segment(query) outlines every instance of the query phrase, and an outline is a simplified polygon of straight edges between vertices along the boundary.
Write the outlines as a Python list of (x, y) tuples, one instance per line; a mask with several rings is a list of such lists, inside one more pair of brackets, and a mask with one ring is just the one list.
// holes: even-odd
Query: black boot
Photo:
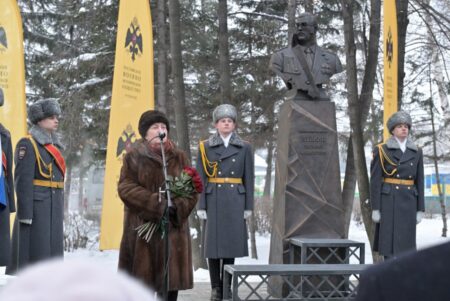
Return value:
[(222, 299), (222, 289), (219, 287), (213, 287), (211, 291), (211, 296), (210, 300), (213, 301), (221, 301)]
[(227, 288), (228, 294), (228, 299), (225, 300), (232, 300), (232, 296), (233, 298), (232, 293), (232, 292), (231, 288)]

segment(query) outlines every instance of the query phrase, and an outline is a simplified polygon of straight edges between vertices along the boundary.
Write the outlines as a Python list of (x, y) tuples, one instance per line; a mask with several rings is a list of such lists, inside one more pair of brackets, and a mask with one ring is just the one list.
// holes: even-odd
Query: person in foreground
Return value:
[(377, 251), (386, 258), (394, 257), (403, 252), (416, 249), (416, 225), (421, 221), (424, 210), (424, 171), (422, 150), (409, 138), (409, 132), (412, 126), (411, 116), (403, 110), (395, 113), (388, 119), (387, 126), (392, 136), (384, 143), (377, 145), (373, 151), (373, 159), (371, 163), (370, 196), (372, 208), (372, 218), (376, 225), (374, 244), (374, 251)]
[(197, 167), (204, 183), (205, 189), (201, 196), (197, 212), (200, 219), (207, 220), (202, 244), (204, 257), (208, 259), (208, 264), (211, 283), (211, 301), (222, 300), (223, 268), (225, 264), (233, 264), (236, 257), (248, 256), (247, 234), (246, 219), (251, 215), (253, 208), (254, 174), (254, 167), (252, 150), (250, 144), (242, 140), (235, 131), (237, 115), (235, 107), (228, 104), (224, 104), (217, 107), (213, 113), (213, 121), (217, 131), (207, 140), (200, 142), (197, 163)]
[(49, 261), (42, 261), (19, 272), (17, 277), (9, 281), (7, 285), (0, 290), (0, 300), (5, 301), (106, 301), (156, 301), (154, 294), (140, 283), (123, 273), (116, 273), (97, 265), (93, 262), (77, 261), (64, 262), (61, 260), (53, 260)]
[[(175, 147), (174, 143), (169, 138), (169, 121), (163, 113), (155, 110), (151, 110), (143, 113), (140, 118), (138, 128), (142, 138), (135, 143), (129, 152), (125, 155), (118, 185), (118, 192), (121, 199), (124, 203), (124, 222), (123, 235), (120, 247), (118, 267), (144, 282), (147, 286), (156, 291), (161, 297), (164, 293), (165, 270), (164, 265), (165, 243), (163, 237), (166, 238), (167, 233), (162, 233), (160, 226), (163, 226), (163, 216), (167, 202), (164, 192), (164, 177), (160, 137), (164, 136), (163, 140), (168, 174), (173, 177), (180, 177), (189, 163), (185, 153)], [(197, 191), (192, 191), (181, 196), (171, 192), (172, 198), (169, 207), (169, 231), (168, 235), (170, 244), (169, 255), (169, 287), (168, 300), (176, 300), (179, 290), (189, 289), (193, 287), (193, 276), (191, 252), (191, 245), (188, 220), (190, 214), (197, 202)], [(195, 180), (194, 174), (191, 181)]]
[(376, 265), (362, 273), (359, 284), (355, 301), (439, 301), (450, 300), (450, 295), (448, 269), (450, 265), (450, 244), (449, 242), (416, 252), (412, 251), (398, 257)]
[[(1, 157), (0, 174), (0, 266), (9, 266), (11, 257), (10, 224), (10, 214), (15, 211), (14, 188), (12, 173), (12, 163), (13, 157), (12, 153), (11, 136), (9, 130), (4, 127), (4, 125), (0, 123), (0, 153)], [(4, 103), (4, 94), (2, 89), (0, 87), (0, 108)]]
[(60, 105), (53, 99), (38, 100), (28, 108), (28, 117), (33, 125), (29, 131), (29, 135), (19, 140), (15, 149), (15, 187), (17, 198), (17, 214), (13, 231), (12, 260), (6, 270), (6, 274), (12, 274), (29, 264), (53, 257), (63, 257), (64, 184), (66, 165), (61, 152), (63, 147), (56, 133), (59, 123), (58, 119), (61, 113)]
[[(11, 141), (11, 134), (0, 122), (0, 155), (2, 156), (0, 168), (0, 266), (9, 266), (11, 259), (11, 238), (10, 221), (9, 217), (11, 213), (16, 211), (16, 207), (14, 199), (14, 184), (12, 174), (12, 161), (13, 159)], [(4, 96), (2, 88), (0, 88), (0, 107), (2, 107), (4, 103)]]

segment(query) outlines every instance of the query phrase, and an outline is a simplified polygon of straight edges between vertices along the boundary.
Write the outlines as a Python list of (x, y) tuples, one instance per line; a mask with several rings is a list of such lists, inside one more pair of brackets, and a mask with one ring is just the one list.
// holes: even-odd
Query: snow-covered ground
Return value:
[[(419, 249), (438, 244), (448, 241), (450, 238), (445, 238), (441, 237), (442, 227), (442, 220), (437, 216), (432, 219), (424, 219), (417, 227), (417, 243)], [(117, 270), (118, 250), (106, 251), (99, 251), (94, 248), (90, 250), (84, 249), (65, 254), (65, 261), (82, 260), (91, 261), (104, 266), (113, 271)], [(252, 259), (248, 257), (236, 259), (236, 264), (264, 264), (268, 263), (268, 259), (270, 246), (270, 235), (257, 236), (256, 240), (257, 244), (258, 259)], [(363, 225), (359, 225), (352, 220), (350, 228), (349, 239), (364, 242), (366, 243), (366, 251), (365, 253), (366, 263), (372, 263), (371, 251)], [(194, 282), (209, 282), (208, 270), (200, 269), (194, 272)], [(4, 268), (0, 267), (0, 286), (7, 282), (9, 277), (4, 275)]]

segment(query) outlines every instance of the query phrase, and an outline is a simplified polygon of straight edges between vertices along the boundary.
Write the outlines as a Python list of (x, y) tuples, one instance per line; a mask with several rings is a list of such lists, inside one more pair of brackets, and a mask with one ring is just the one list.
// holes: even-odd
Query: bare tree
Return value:
[(304, 7), (306, 12), (313, 13), (314, 11), (314, 2), (316, 1), (312, 0), (304, 0)]
[[(365, 70), (360, 97), (356, 100), (357, 94), (356, 90), (353, 91), (356, 103), (356, 108), (361, 116), (357, 123), (361, 125), (361, 133), (363, 133), (366, 123), (372, 101), (372, 95), (375, 83), (376, 75), (376, 69), (378, 57), (378, 46), (380, 39), (380, 22), (381, 4), (379, 0), (371, 0), (370, 5), (369, 20), (370, 24), (369, 35), (369, 40), (364, 36), (364, 45), (367, 45), (364, 55), (365, 61)], [(361, 137), (360, 143), (362, 143), (362, 152), (359, 159), (355, 158), (353, 137), (355, 133), (353, 132), (349, 136), (347, 151), (347, 159), (342, 196), (345, 210), (346, 232), (348, 234), (349, 225), (353, 201), (354, 201), (355, 185), (358, 178), (357, 171), (357, 164), (366, 164), (364, 153), (365, 137)], [(361, 204), (368, 199), (368, 193), (366, 193), (367, 199), (362, 198), (360, 193), (361, 210), (365, 223), (371, 223), (371, 220), (366, 218), (370, 216), (371, 209), (369, 203)], [(357, 80), (356, 65), (351, 68), (352, 80)], [(352, 54), (352, 60), (347, 61), (347, 65), (357, 64)], [(350, 107), (350, 96), (349, 99), (349, 111), (355, 109)], [(346, 21), (344, 16), (344, 27), (349, 28), (345, 26)], [(361, 170), (367, 170), (362, 165)], [(364, 162), (357, 162), (363, 158)], [(368, 231), (369, 238), (371, 238), (370, 231)], [(358, 188), (361, 184), (358, 179)], [(347, 22), (353, 22), (353, 18)], [(353, 25), (349, 30), (353, 31)], [(352, 39), (349, 43), (354, 43)], [(348, 74), (348, 78), (350, 81), (350, 75)], [(354, 33), (350, 35), (354, 36)]]
[[(442, 237), (447, 237), (447, 226), (446, 207), (444, 199), (444, 193), (441, 186), (441, 181), (438, 164), (437, 143), (437, 139), (434, 118), (434, 109), (432, 93), (431, 67), (429, 64), (429, 77), (430, 97), (428, 102), (429, 104), (429, 109), (431, 121), (432, 131), (433, 158), (434, 165), (436, 177), (436, 181), (438, 192), (441, 211), (442, 221), (443, 219)], [(445, 183), (445, 178), (444, 181)]]
[(292, 40), (293, 35), (295, 32), (295, 26), (296, 28), (295, 20), (297, 4), (297, 1), (295, 0), (289, 0), (288, 5), (288, 42), (289, 44)]
[[(267, 141), (267, 156), (266, 160), (267, 166), (266, 172), (264, 189), (263, 196), (269, 198), (270, 198), (271, 194), (272, 175), (273, 165), (273, 156), (275, 148), (275, 140), (273, 136), (270, 136)], [(267, 124), (268, 122), (268, 127), (273, 129), (275, 126), (276, 120), (275, 122), (274, 104), (274, 102), (270, 108), (269, 107), (268, 113), (268, 117)]]
[[(172, 74), (174, 85), (176, 130), (178, 139), (178, 144), (190, 159), (191, 158), (186, 108), (185, 101), (185, 90), (183, 76), (183, 65), (181, 53), (181, 37), (180, 14), (180, 4), (178, 0), (169, 0), (170, 39), (170, 43)], [(206, 267), (206, 261), (201, 255), (201, 235), (192, 238), (193, 265), (195, 269), (202, 267)], [(199, 220), (195, 212), (189, 218), (191, 226), (197, 229), (197, 233), (200, 233), (200, 225)]]
[(409, 0), (396, 0), (397, 19), (398, 39), (398, 109), (400, 110), (402, 106), (402, 98), (404, 87), (404, 82), (405, 74), (404, 70), (405, 62), (405, 53), (406, 39), (407, 27), (409, 22), (408, 15), (408, 8)]
[(187, 112), (185, 102), (185, 91), (183, 75), (183, 69), (181, 41), (180, 10), (180, 4), (178, 0), (169, 0), (170, 39), (171, 64), (172, 70), (172, 76), (174, 84), (174, 96), (176, 128), (179, 147), (186, 153), (189, 158), (191, 158), (189, 143), (189, 139), (187, 117)]
[[(342, 11), (344, 22), (344, 35), (346, 54), (346, 61), (348, 97), (348, 107), (352, 132), (350, 141), (353, 151), (359, 191), (361, 207), (361, 211), (368, 236), (370, 241), (373, 241), (375, 227), (371, 220), (371, 208), (369, 198), (369, 182), (364, 151), (365, 142), (363, 129), (364, 129), (370, 106), (372, 99), (372, 94), (375, 82), (376, 68), (378, 56), (378, 47), (380, 36), (380, 20), (381, 4), (379, 0), (371, 0), (370, 19), (370, 30), (364, 76), (360, 94), (358, 97), (358, 90), (355, 37), (353, 16), (355, 2), (348, 0), (342, 0)], [(355, 177), (350, 169), (348, 176), (346, 170), (346, 182)], [(344, 190), (346, 197), (352, 197), (351, 194)]]
[[(428, 38), (432, 59), (429, 65), (429, 83), (430, 95), (429, 106), (432, 130), (433, 157), (433, 161), (435, 169), (436, 179), (441, 210), (441, 215), (443, 223), (442, 232), (442, 237), (447, 237), (447, 223), (445, 197), (441, 185), (438, 162), (437, 145), (437, 132), (434, 119), (434, 107), (432, 83), (432, 75), (438, 90), (438, 94), (441, 105), (441, 109), (446, 113), (448, 105), (448, 99), (445, 86), (443, 70), (440, 58), (440, 52), (439, 45), (436, 40), (436, 37), (432, 29), (433, 19), (428, 11), (424, 19), (424, 20), (428, 27)], [(424, 0), (423, 5), (429, 5), (430, 0)]]
[(158, 110), (166, 112), (166, 103), (168, 87), (167, 86), (167, 77), (168, 79), (167, 70), (167, 44), (166, 7), (166, 0), (158, 0), (157, 3), (157, 60), (157, 76), (158, 74), (157, 93), (156, 106)]
[(227, 21), (228, 17), (227, 0), (218, 0), (218, 12), (219, 28), (218, 32), (219, 48), (220, 74), (221, 101), (221, 103), (232, 103), (231, 73), (230, 68), (230, 61), (228, 35), (228, 23)]

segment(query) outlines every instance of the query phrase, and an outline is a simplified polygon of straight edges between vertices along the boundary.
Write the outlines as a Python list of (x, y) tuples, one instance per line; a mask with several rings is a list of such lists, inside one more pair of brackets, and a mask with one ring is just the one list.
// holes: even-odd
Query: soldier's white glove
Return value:
[(252, 214), (252, 210), (245, 210), (244, 213), (244, 219), (248, 219), (251, 215)]
[(32, 223), (32, 219), (22, 219), (18, 221), (21, 223), (31, 225)]
[(379, 210), (373, 210), (372, 213), (372, 218), (373, 222), (378, 223), (379, 223), (381, 219), (381, 215)]
[(197, 210), (197, 214), (199, 218), (200, 219), (205, 220), (207, 219), (207, 215), (206, 210)]
[(417, 211), (416, 219), (416, 223), (419, 224), (422, 220), (423, 216), (423, 212), (421, 211)]

